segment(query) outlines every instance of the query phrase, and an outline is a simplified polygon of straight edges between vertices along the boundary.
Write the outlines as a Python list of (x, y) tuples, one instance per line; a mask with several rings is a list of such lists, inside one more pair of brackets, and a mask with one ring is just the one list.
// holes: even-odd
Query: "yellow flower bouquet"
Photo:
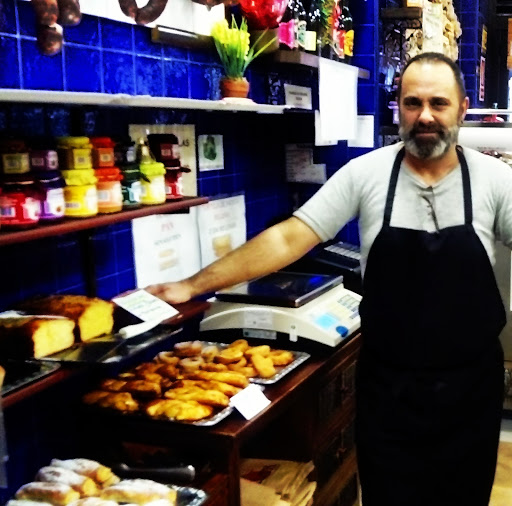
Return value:
[(230, 27), (225, 19), (214, 23), (211, 33), (213, 39), (223, 67), (226, 78), (232, 80), (245, 81), (244, 74), (248, 65), (274, 42), (275, 38), (263, 45), (256, 52), (255, 49), (267, 31), (262, 33), (251, 47), (250, 42), (250, 35), (248, 31), (246, 19), (243, 17), (239, 27), (233, 15)]

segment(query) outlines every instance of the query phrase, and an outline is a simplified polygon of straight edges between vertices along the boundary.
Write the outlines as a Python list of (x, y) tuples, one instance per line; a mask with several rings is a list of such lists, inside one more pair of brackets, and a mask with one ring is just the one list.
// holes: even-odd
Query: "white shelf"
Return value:
[(47, 103), (64, 104), (136, 107), (150, 107), (176, 109), (219, 111), (230, 111), (253, 112), (267, 114), (280, 114), (292, 107), (264, 104), (258, 104), (249, 100), (228, 101), (222, 100), (217, 101), (166, 97), (156, 97), (144, 95), (111, 94), (101, 93), (55, 91), (39, 90), (0, 89), (0, 101), (26, 103)]
[(473, 108), (469, 108), (466, 113), (468, 114), (481, 115), (491, 115), (512, 114), (512, 109), (485, 109)]

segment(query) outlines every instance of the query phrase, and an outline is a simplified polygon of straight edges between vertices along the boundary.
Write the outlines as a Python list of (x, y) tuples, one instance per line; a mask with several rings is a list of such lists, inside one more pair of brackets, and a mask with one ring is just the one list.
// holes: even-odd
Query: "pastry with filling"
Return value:
[(100, 496), (102, 499), (115, 501), (119, 503), (144, 504), (155, 501), (162, 500), (168, 501), (172, 504), (176, 504), (177, 495), (176, 491), (162, 484), (146, 479), (131, 479), (129, 480), (124, 480), (101, 491)]
[(36, 481), (55, 483), (62, 483), (68, 485), (78, 492), (79, 492), (81, 497), (93, 496), (97, 494), (99, 490), (95, 481), (88, 477), (77, 473), (71, 470), (56, 466), (45, 466), (39, 470), (35, 477)]
[(94, 460), (83, 458), (77, 458), (75, 459), (70, 459), (64, 460), (56, 459), (52, 459), (51, 464), (52, 466), (56, 466), (71, 470), (77, 473), (88, 477), (92, 479), (101, 486), (105, 486), (119, 482), (119, 478), (115, 475), (109, 467), (105, 466)]
[(16, 499), (25, 499), (35, 501), (49, 502), (58, 506), (65, 506), (71, 502), (80, 498), (80, 494), (70, 486), (65, 484), (60, 483), (38, 482), (40, 481), (28, 483), (19, 488), (15, 495)]

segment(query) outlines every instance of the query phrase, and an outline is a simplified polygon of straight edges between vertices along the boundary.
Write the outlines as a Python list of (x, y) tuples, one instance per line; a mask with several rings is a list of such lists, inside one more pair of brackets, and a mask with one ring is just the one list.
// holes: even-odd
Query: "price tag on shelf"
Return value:
[(255, 416), (268, 406), (271, 402), (263, 393), (260, 386), (255, 384), (251, 384), (232, 397), (229, 403), (234, 407), (248, 420)]

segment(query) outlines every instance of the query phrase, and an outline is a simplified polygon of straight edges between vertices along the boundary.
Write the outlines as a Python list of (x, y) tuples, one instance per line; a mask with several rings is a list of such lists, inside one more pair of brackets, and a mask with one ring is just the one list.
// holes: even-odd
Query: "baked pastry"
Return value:
[(234, 340), (231, 344), (228, 345), (229, 348), (237, 348), (241, 350), (243, 352), (249, 348), (249, 343), (244, 339)]
[(151, 480), (141, 479), (132, 479), (128, 480), (123, 480), (116, 484), (106, 488), (100, 492), (100, 498), (114, 501), (120, 503), (145, 504), (153, 501), (164, 500), (168, 501), (172, 504), (176, 504), (177, 495), (176, 491), (164, 485)]
[(269, 378), (275, 375), (276, 371), (272, 360), (269, 356), (265, 357), (259, 354), (253, 354), (251, 357), (251, 361), (259, 376), (263, 378)]
[(219, 354), (219, 348), (215, 345), (209, 345), (202, 348), (201, 355), (205, 362), (213, 362), (215, 358), (215, 356)]
[(224, 364), (228, 364), (238, 362), (244, 357), (244, 353), (241, 349), (235, 348), (225, 348), (215, 357), (215, 361)]
[(64, 506), (80, 498), (80, 494), (70, 486), (65, 484), (60, 483), (38, 482), (40, 481), (28, 483), (19, 488), (15, 495), (16, 499), (26, 499), (34, 501), (38, 501), (49, 502), (55, 505)]
[(153, 399), (161, 396), (161, 388), (159, 383), (147, 381), (143, 379), (136, 380), (127, 381), (125, 386), (122, 390), (131, 393), (135, 397), (141, 399)]
[(87, 341), (93, 338), (112, 332), (114, 322), (113, 317), (114, 304), (112, 302), (103, 300), (99, 298), (92, 298), (81, 295), (55, 295), (29, 301), (22, 304), (21, 308), (32, 313), (64, 316), (71, 319), (76, 323), (75, 334), (78, 341)]
[(0, 318), (0, 355), (5, 357), (20, 358), (41, 358), (66, 349), (72, 346), (75, 340), (73, 332), (75, 322), (68, 318), (25, 316), (17, 316), (6, 318)]
[(97, 404), (102, 399), (109, 396), (112, 393), (107, 391), (101, 390), (97, 390), (89, 392), (82, 397), (82, 401), (86, 404)]
[(223, 408), (229, 406), (229, 400), (228, 396), (217, 390), (208, 390), (195, 386), (182, 386), (184, 387), (175, 388), (168, 390), (164, 393), (164, 397), (168, 399), (175, 399), (187, 401), (191, 400), (196, 401), (202, 404), (210, 405), (214, 407)]
[(199, 370), (204, 363), (204, 359), (200, 356), (196, 356), (192, 357), (188, 357), (181, 359), (179, 363), (179, 367), (185, 372), (190, 372), (194, 371)]
[(115, 475), (109, 467), (105, 466), (94, 460), (83, 458), (77, 458), (75, 459), (70, 459), (64, 460), (56, 459), (52, 459), (51, 464), (52, 466), (56, 466), (71, 470), (77, 473), (88, 477), (92, 479), (101, 486), (105, 486), (119, 482), (119, 478)]
[[(96, 497), (89, 497), (83, 498), (72, 502), (67, 506), (118, 506), (117, 502), (107, 500)], [(37, 504), (32, 506), (38, 506)], [(19, 505), (22, 506), (24, 505)]]
[(91, 479), (86, 476), (77, 473), (71, 470), (55, 466), (45, 466), (38, 471), (35, 477), (36, 481), (56, 483), (62, 483), (68, 485), (78, 492), (79, 492), (81, 497), (88, 496), (92, 496), (97, 494), (99, 490), (97, 484)]
[(248, 379), (242, 374), (237, 372), (232, 371), (218, 372), (212, 372), (201, 370), (189, 374), (188, 377), (190, 379), (211, 380), (215, 380), (227, 383), (240, 388), (245, 388), (249, 383)]
[(208, 405), (201, 404), (196, 401), (186, 401), (171, 399), (150, 401), (146, 407), (146, 413), (152, 417), (160, 417), (182, 421), (197, 421), (211, 416), (213, 412), (213, 407)]
[(233, 396), (241, 390), (241, 389), (227, 383), (222, 382), (213, 380), (208, 381), (206, 380), (196, 380), (185, 379), (179, 380), (173, 385), (173, 388), (185, 387), (196, 386), (200, 388), (207, 390), (217, 390), (221, 392), (229, 397)]
[(195, 356), (200, 354), (202, 350), (202, 345), (200, 341), (187, 341), (183, 342), (177, 343), (174, 346), (174, 350), (175, 354), (179, 357), (190, 357)]
[(173, 354), (175, 353), (171, 351), (163, 351), (158, 354), (155, 358), (156, 362), (171, 365), (175, 365), (179, 362), (180, 358)]
[(123, 412), (134, 412), (139, 410), (139, 405), (130, 392), (108, 392), (108, 395), (100, 397), (94, 404), (104, 408), (108, 408)]
[(284, 366), (288, 365), (294, 361), (294, 357), (293, 353), (287, 350), (272, 350), (269, 355), (269, 357), (272, 361), (275, 366)]
[(256, 354), (260, 355), (264, 357), (268, 356), (270, 353), (270, 346), (266, 345), (263, 345), (259, 346), (253, 347), (246, 349), (244, 353), (247, 358), (251, 357)]
[(108, 391), (115, 392), (119, 392), (123, 391), (127, 383), (127, 381), (114, 378), (107, 378), (103, 380), (102, 380), (100, 384), (100, 388)]

